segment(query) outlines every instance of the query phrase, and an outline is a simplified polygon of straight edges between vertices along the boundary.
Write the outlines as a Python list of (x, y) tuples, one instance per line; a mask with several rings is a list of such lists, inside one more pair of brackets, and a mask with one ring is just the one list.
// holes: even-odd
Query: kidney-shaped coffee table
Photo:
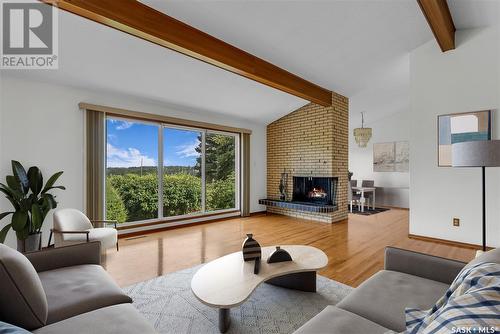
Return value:
[(206, 264), (195, 273), (191, 282), (191, 288), (195, 296), (204, 304), (219, 309), (219, 330), (223, 333), (227, 331), (230, 325), (230, 308), (235, 307), (243, 303), (260, 284), (264, 282), (277, 286), (309, 292), (316, 292), (316, 271), (326, 266), (328, 262), (328, 258), (324, 252), (312, 246), (294, 245), (284, 245), (280, 247), (289, 252), (293, 261), (267, 264), (266, 260), (277, 247), (262, 247), (262, 259), (259, 274), (254, 275), (254, 261), (243, 262), (242, 251), (224, 256)]

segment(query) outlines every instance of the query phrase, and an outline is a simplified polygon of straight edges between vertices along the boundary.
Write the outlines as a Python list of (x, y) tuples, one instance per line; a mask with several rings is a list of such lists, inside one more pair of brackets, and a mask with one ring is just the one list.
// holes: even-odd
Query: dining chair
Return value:
[(360, 198), (360, 194), (356, 193), (353, 193), (352, 186), (352, 181), (356, 181), (357, 180), (351, 180), (351, 182), (348, 183), (348, 199), (349, 207), (351, 214), (353, 211), (353, 203), (357, 203), (358, 207), (358, 211), (361, 211), (361, 205)]
[[(100, 241), (102, 250), (115, 247), (119, 250), (116, 225), (118, 221), (112, 220), (96, 220), (90, 221), (87, 216), (78, 210), (69, 208), (55, 211), (53, 220), (54, 228), (51, 230), (49, 238), (49, 247), (51, 239), (54, 234), (54, 244), (55, 248), (69, 245), (94, 241)], [(113, 227), (106, 227), (110, 225)]]
[[(368, 202), (368, 209), (370, 206), (370, 201), (372, 207), (375, 208), (375, 204), (373, 201), (373, 192), (365, 192), (365, 197)], [(374, 180), (362, 180), (362, 187), (373, 188), (374, 186)]]

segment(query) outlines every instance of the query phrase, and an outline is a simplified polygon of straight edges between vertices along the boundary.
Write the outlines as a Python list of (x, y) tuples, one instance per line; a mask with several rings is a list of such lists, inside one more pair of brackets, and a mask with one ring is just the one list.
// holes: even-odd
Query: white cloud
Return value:
[(176, 154), (183, 158), (192, 157), (197, 157), (200, 155), (199, 154), (196, 150), (197, 147), (199, 147), (200, 143), (199, 141), (196, 141), (190, 144), (178, 146), (177, 149)]
[(152, 158), (142, 154), (139, 150), (135, 148), (121, 149), (114, 146), (109, 143), (107, 145), (107, 167), (137, 167), (141, 166), (141, 158), (142, 160), (142, 166), (156, 166), (157, 164), (156, 160)]
[(118, 130), (125, 130), (133, 126), (134, 124), (133, 122), (117, 120), (111, 120), (111, 123), (115, 125), (115, 129)]

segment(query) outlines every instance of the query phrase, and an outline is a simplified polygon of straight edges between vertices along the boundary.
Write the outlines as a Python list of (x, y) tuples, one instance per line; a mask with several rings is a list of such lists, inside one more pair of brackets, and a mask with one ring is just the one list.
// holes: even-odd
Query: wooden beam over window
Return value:
[(417, 0), (423, 13), (426, 18), (431, 29), (442, 51), (445, 52), (449, 50), (455, 49), (455, 33), (456, 29), (446, 0)]
[(39, 0), (78, 15), (184, 54), (285, 92), (324, 106), (330, 106), (332, 102), (332, 92), (229, 44), (152, 8), (138, 1), (132, 0)]

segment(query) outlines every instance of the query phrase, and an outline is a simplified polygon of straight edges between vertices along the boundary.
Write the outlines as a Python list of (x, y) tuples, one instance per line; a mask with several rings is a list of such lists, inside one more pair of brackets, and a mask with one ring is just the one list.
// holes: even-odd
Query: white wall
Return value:
[[(373, 144), (378, 143), (400, 141), (409, 141), (409, 110), (403, 110), (396, 113), (373, 122), (365, 122), (365, 127), (371, 127), (373, 135), (370, 141), (365, 148), (360, 148), (356, 143), (353, 134), (353, 129), (362, 125), (356, 122), (350, 122), (349, 143), (349, 170), (354, 173), (353, 179), (359, 180), (374, 180), (377, 187), (376, 202), (379, 205), (385, 205), (409, 208), (409, 173), (395, 172), (373, 172)], [(410, 160), (412, 159), (410, 151)]]
[[(258, 205), (258, 199), (266, 197), (266, 126), (239, 119), (211, 113), (197, 113), (175, 110), (164, 105), (135, 98), (101, 92), (25, 80), (4, 75), (1, 93), (1, 110), (3, 110), (3, 120), (0, 124), (0, 177), (3, 183), (4, 176), (10, 173), (10, 160), (20, 160), (25, 166), (38, 165), (46, 176), (60, 170), (65, 171), (60, 181), (68, 190), (56, 192), (60, 207), (71, 207), (83, 210), (84, 199), (83, 194), (83, 175), (84, 171), (83, 148), (84, 133), (83, 132), (84, 116), (77, 106), (79, 101), (183, 118), (252, 129), (251, 144), (251, 212), (264, 210), (266, 208)], [(50, 215), (44, 225), (44, 241), (48, 236), (48, 230), (52, 224)], [(0, 213), (9, 208), (7, 201), (3, 197), (0, 201)], [(12, 247), (15, 243), (15, 234), (10, 232), (6, 243)], [(4, 226), (4, 221), (0, 226)]]
[[(411, 161), (410, 166), (410, 233), (419, 235), (477, 244), (481, 244), (481, 168), (466, 168), (460, 169), (437, 167), (437, 116), (442, 114), (490, 109), (498, 109), (500, 89), (499, 83), (500, 71), (500, 45), (498, 27), (458, 31), (456, 35), (457, 49), (443, 54), (434, 40), (423, 45), (412, 52), (410, 59), (411, 87), (410, 142)], [(491, 246), (500, 246), (500, 168), (490, 168), (487, 172), (487, 243)], [(494, 139), (499, 139), (500, 117), (496, 110), (493, 123)], [(452, 227), (452, 217), (461, 218), (461, 227)]]

